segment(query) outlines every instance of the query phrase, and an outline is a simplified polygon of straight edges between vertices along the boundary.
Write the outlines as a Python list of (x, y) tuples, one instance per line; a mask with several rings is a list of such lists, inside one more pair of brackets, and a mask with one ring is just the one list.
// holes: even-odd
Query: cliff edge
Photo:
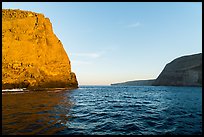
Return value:
[(78, 88), (78, 83), (75, 74), (71, 70), (71, 64), (69, 59), (66, 53), (60, 40), (57, 38), (52, 29), (52, 25), (49, 19), (42, 14), (26, 11), (18, 10), (2, 9), (2, 89), (17, 88), (62, 88), (66, 87), (71, 88)]
[(189, 55), (187, 56), (183, 56), (174, 60), (166, 65), (165, 67), (158, 77), (153, 83), (154, 86), (202, 86), (202, 53), (198, 53), (200, 54)]

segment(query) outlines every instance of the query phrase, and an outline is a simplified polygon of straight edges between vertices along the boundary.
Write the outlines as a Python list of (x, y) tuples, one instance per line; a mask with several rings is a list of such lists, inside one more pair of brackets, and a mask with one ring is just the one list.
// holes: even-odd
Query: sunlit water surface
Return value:
[(202, 88), (194, 87), (165, 87), (143, 86), (124, 87), (112, 86), (82, 86), (76, 90), (55, 92), (51, 91), (25, 92), (2, 94), (2, 134), (12, 134), (16, 135), (31, 134), (55, 134), (94, 135), (162, 135), (171, 134), (198, 135), (202, 134)]

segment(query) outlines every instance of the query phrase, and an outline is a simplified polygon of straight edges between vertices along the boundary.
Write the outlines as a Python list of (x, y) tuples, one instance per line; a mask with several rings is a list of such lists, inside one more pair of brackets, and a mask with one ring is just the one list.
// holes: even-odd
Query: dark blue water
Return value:
[(147, 86), (127, 87), (105, 86), (81, 86), (80, 88), (72, 91), (50, 92), (49, 91), (17, 94), (6, 94), (2, 95), (2, 124), (3, 134), (63, 134), (86, 135), (164, 135), (168, 134), (179, 135), (198, 135), (202, 134), (202, 88), (194, 87), (161, 87)]

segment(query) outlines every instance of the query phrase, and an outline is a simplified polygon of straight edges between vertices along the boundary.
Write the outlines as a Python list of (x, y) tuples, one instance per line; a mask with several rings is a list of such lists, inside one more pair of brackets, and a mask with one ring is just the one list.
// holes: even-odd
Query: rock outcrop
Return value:
[(116, 83), (110, 85), (112, 86), (151, 86), (152, 84), (155, 80), (156, 79), (152, 79), (150, 80), (143, 80), (129, 81), (120, 83)]
[(49, 19), (42, 14), (32, 12), (28, 11), (17, 10), (3, 9), (2, 12), (2, 89), (13, 88), (56, 88), (63, 87), (78, 88), (78, 83), (75, 74), (71, 70), (71, 66), (70, 61), (66, 53), (60, 40), (57, 38), (52, 29), (52, 25)]
[(153, 84), (155, 86), (202, 86), (202, 53), (198, 54), (197, 54), (185, 56), (178, 58), (167, 64), (161, 73), (158, 77)]

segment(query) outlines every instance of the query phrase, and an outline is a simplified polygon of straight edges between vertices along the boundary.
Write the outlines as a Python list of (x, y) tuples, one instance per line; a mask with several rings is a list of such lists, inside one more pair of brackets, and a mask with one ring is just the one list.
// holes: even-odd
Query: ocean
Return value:
[(51, 135), (202, 135), (202, 87), (182, 87), (160, 86), (81, 86), (76, 90), (54, 91), (16, 92), (10, 92), (2, 95), (2, 135), (28, 135), (33, 134), (37, 135), (42, 134)]

